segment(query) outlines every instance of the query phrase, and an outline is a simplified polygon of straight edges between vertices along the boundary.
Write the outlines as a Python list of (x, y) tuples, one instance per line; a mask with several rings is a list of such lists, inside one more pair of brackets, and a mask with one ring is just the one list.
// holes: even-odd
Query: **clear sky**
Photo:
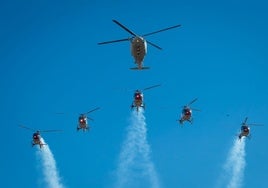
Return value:
[[(151, 149), (151, 158), (159, 177), (162, 188), (189, 188), (214, 188), (220, 176), (229, 150), (244, 118), (248, 115), (250, 123), (263, 123), (264, 127), (251, 127), (252, 139), (246, 141), (246, 164), (243, 183), (244, 188), (266, 188), (268, 176), (268, 157), (267, 142), (268, 122), (267, 118), (268, 106), (268, 78), (267, 74), (268, 68), (267, 46), (268, 42), (267, 12), (268, 4), (265, 0), (248, 1), (250, 0), (198, 1), (191, 0), (183, 1), (125, 1), (121, 0), (107, 1), (85, 0), (12, 0), (0, 2), (0, 87), (1, 141), (3, 150), (0, 156), (1, 187), (41, 187), (42, 175), (39, 167), (35, 149), (30, 146), (32, 133), (17, 126), (21, 124), (36, 129), (63, 129), (62, 133), (42, 134), (53, 153), (64, 187), (80, 187), (111, 188), (115, 181), (115, 173), (121, 147), (125, 137), (129, 119), (133, 90), (161, 83), (161, 87), (144, 92), (146, 107), (147, 139)], [(111, 19), (116, 19), (139, 35), (181, 23), (182, 27), (146, 37), (147, 39), (163, 48), (162, 51), (148, 45), (148, 53), (144, 60), (144, 65), (152, 68), (145, 71), (132, 71), (128, 69), (134, 66), (130, 51), (130, 42), (125, 42), (98, 46), (98, 42), (129, 37), (130, 35), (115, 24)], [(180, 114), (182, 106), (198, 96), (198, 100), (192, 106), (203, 111), (194, 113), (194, 125), (186, 124), (182, 129), (176, 122)], [(78, 114), (88, 111), (96, 107), (102, 107), (91, 114), (91, 132), (76, 132)], [(57, 112), (65, 113), (60, 116)]]

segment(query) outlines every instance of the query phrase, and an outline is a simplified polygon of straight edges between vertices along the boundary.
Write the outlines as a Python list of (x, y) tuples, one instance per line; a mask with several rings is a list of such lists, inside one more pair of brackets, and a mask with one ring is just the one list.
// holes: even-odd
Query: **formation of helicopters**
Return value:
[[(160, 50), (163, 49), (155, 44), (145, 39), (144, 37), (165, 31), (176, 28), (182, 25), (177, 25), (166, 28), (152, 32), (142, 35), (138, 35), (116, 20), (111, 20), (116, 24), (126, 31), (131, 34), (131, 37), (115, 40), (102, 42), (98, 43), (100, 45), (119, 42), (127, 41), (131, 41), (131, 55), (133, 56), (136, 67), (130, 68), (130, 69), (135, 70), (139, 70), (150, 69), (144, 66), (143, 65), (144, 58), (147, 52), (147, 43), (152, 46)], [(145, 88), (141, 90), (135, 90), (133, 97), (133, 101), (131, 105), (131, 109), (135, 109), (138, 113), (141, 108), (145, 109), (144, 97), (143, 92), (144, 91), (155, 88), (160, 86), (160, 84)], [(193, 123), (193, 111), (201, 111), (198, 109), (192, 108), (190, 107), (193, 103), (197, 101), (197, 97), (184, 106), (183, 107), (180, 117), (177, 121), (182, 125), (186, 122)], [(32, 146), (39, 145), (40, 148), (47, 144), (42, 141), (41, 132), (58, 132), (62, 130), (35, 130), (31, 128), (21, 125), (20, 127), (34, 132), (32, 136)], [(78, 124), (76, 128), (77, 130), (87, 131), (90, 129), (90, 124), (89, 126), (88, 120), (94, 120), (87, 115), (101, 108), (97, 107), (85, 113), (80, 114), (78, 118)], [(241, 131), (238, 136), (238, 140), (244, 137), (250, 138), (250, 130), (249, 125), (260, 125), (258, 124), (246, 124), (248, 118), (246, 117), (241, 127)]]

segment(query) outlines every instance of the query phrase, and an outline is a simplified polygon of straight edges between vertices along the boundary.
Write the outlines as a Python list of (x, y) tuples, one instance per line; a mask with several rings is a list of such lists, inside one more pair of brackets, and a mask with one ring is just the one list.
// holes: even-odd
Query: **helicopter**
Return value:
[(161, 32), (175, 28), (180, 26), (181, 25), (177, 25), (163, 29), (149, 33), (140, 36), (136, 34), (126, 27), (117, 21), (115, 20), (111, 20), (118, 25), (126, 31), (132, 35), (131, 37), (117, 40), (102, 42), (98, 43), (99, 45), (112, 43), (126, 41), (130, 41), (131, 43), (131, 53), (135, 61), (135, 64), (137, 64), (137, 67), (131, 68), (129, 69), (136, 70), (140, 70), (149, 69), (149, 67), (144, 67), (143, 65), (143, 61), (145, 56), (147, 52), (147, 43), (156, 48), (160, 50), (162, 49), (162, 48), (151, 42), (145, 39), (144, 37), (147, 36)]
[(32, 131), (34, 131), (33, 135), (32, 136), (32, 143), (31, 141), (32, 147), (36, 145), (39, 145), (40, 149), (45, 145), (46, 145), (48, 144), (44, 143), (40, 133), (43, 132), (58, 132), (63, 130), (35, 130), (31, 128), (21, 125), (19, 127)]
[(199, 111), (201, 110), (197, 109), (190, 108), (190, 105), (194, 103), (197, 99), (196, 97), (195, 99), (191, 101), (191, 102), (184, 106), (183, 107), (181, 114), (181, 118), (178, 120), (177, 121), (181, 124), (183, 124), (185, 120), (186, 121), (187, 121), (191, 123), (192, 125), (193, 119), (192, 114), (192, 110)]
[(81, 129), (84, 131), (88, 130), (90, 127), (88, 123), (88, 118), (89, 120), (93, 120), (92, 118), (88, 117), (87, 118), (87, 114), (88, 114), (101, 108), (98, 107), (85, 113), (80, 114), (78, 118), (78, 122), (77, 131), (79, 131)]
[(160, 85), (161, 84), (155, 85), (142, 89), (143, 90), (136, 90), (133, 96), (133, 99), (134, 97), (131, 107), (132, 110), (135, 107), (138, 112), (140, 107), (141, 108), (145, 109), (145, 105), (143, 100), (144, 98), (143, 99), (143, 95), (142, 91), (148, 90), (153, 88), (161, 86)]
[(248, 117), (246, 117), (244, 121), (244, 122), (241, 123), (242, 127), (241, 125), (241, 130), (239, 135), (238, 136), (239, 139), (241, 140), (242, 137), (245, 137), (250, 139), (251, 137), (250, 133), (250, 129), (249, 125), (260, 126), (262, 126), (262, 124), (248, 124), (246, 123), (248, 119)]

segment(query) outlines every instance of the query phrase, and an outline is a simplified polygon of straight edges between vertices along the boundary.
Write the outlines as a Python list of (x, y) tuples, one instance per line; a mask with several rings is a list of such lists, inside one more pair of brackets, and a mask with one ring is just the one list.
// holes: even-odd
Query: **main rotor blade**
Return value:
[(198, 98), (196, 98), (189, 103), (188, 104), (187, 106), (189, 106), (195, 102)]
[(86, 114), (88, 114), (101, 108), (99, 107), (96, 108), (85, 113)]
[(142, 91), (151, 89), (157, 87), (158, 87), (162, 84), (158, 84), (158, 85), (151, 86), (143, 89), (144, 90)]
[(64, 130), (62, 130), (39, 130), (39, 132), (60, 132)]
[(115, 20), (111, 20), (114, 22), (128, 32), (134, 36), (138, 36), (136, 34), (126, 27), (117, 21)]
[(29, 130), (33, 131), (37, 131), (36, 130), (22, 125), (19, 125), (19, 127)]
[(246, 124), (246, 123), (248, 119), (248, 118), (247, 116), (242, 124), (244, 124), (242, 125)]
[(192, 108), (191, 107), (192, 110), (197, 111), (202, 111), (200, 109)]
[(260, 124), (250, 123), (252, 124), (247, 124), (247, 125), (260, 126), (264, 126), (264, 124)]
[(63, 112), (56, 112), (57, 115), (62, 115), (66, 113)]
[(162, 48), (151, 42), (147, 40), (146, 41), (147, 43), (151, 45), (160, 50), (162, 50)]
[(155, 34), (161, 32), (175, 28), (180, 26), (182, 25), (176, 25), (171, 27), (170, 27), (156, 31), (142, 35), (143, 36), (147, 36)]
[(120, 42), (124, 41), (128, 41), (131, 39), (129, 38), (123, 38), (125, 39), (120, 39), (111, 41), (107, 41), (98, 43), (98, 45), (100, 45), (112, 43)]
[(19, 125), (19, 127), (29, 130), (33, 131), (36, 132), (34, 131), (45, 132), (58, 132), (63, 130), (37, 130), (21, 125)]

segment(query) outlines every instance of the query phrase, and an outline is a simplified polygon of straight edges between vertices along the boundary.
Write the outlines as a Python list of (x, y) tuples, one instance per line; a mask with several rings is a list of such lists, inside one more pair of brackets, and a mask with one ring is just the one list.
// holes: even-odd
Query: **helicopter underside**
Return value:
[(33, 139), (33, 144), (36, 144), (34, 145), (38, 144), (42, 144), (40, 140), (41, 139)]
[(249, 136), (249, 132), (244, 132), (246, 131), (242, 132), (239, 134), (239, 139), (241, 139), (243, 137), (248, 137)]
[(137, 106), (142, 107), (143, 105), (142, 100), (135, 100), (134, 102), (136, 107)]
[(131, 107), (133, 108), (136, 107), (136, 109), (138, 112), (140, 107), (144, 108), (144, 104), (143, 104), (142, 100), (134, 100), (134, 101)]
[(32, 146), (39, 145), (40, 148), (44, 147), (42, 146), (47, 144), (42, 143), (40, 139), (33, 139), (32, 144)]
[(145, 40), (139, 37), (135, 37), (132, 41), (131, 48), (131, 53), (135, 60), (136, 65), (137, 63), (138, 69), (142, 69), (142, 66), (144, 58), (146, 54), (147, 49), (147, 45), (146, 41), (143, 41)]
[(83, 129), (82, 130), (84, 131), (89, 129), (89, 128), (88, 124), (79, 124), (77, 128), (77, 130)]
[(179, 120), (180, 124), (183, 124), (184, 121), (188, 121), (188, 122), (192, 123), (192, 119), (191, 115), (182, 115), (181, 119)]

